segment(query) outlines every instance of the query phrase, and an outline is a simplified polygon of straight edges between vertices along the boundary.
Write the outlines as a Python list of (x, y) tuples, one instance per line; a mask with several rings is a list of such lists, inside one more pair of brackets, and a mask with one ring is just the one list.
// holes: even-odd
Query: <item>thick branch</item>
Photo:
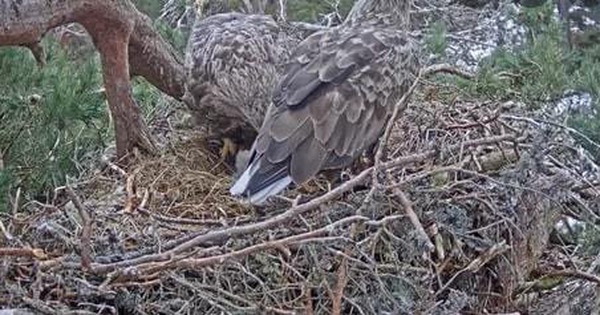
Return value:
[(128, 62), (128, 43), (134, 27), (133, 21), (129, 17), (134, 12), (130, 3), (124, 2), (109, 8), (97, 7), (105, 11), (97, 12), (93, 11), (84, 16), (77, 19), (91, 35), (95, 45), (100, 53), (103, 73), (103, 80), (110, 109), (115, 125), (117, 156), (121, 159), (136, 146), (143, 148), (148, 152), (152, 152), (155, 148), (140, 114), (139, 109), (132, 96), (130, 76)]
[(138, 75), (143, 77), (156, 87), (166, 94), (180, 100), (184, 93), (184, 86), (185, 74), (183, 64), (181, 58), (172, 46), (165, 41), (155, 30), (149, 18), (136, 10), (135, 13), (135, 26), (129, 42), (129, 62), (132, 75)]
[(47, 31), (58, 26), (70, 23), (79, 23), (92, 17), (98, 19), (124, 21), (130, 22), (134, 26), (129, 43), (129, 52), (131, 72), (134, 75), (141, 75), (163, 92), (178, 99), (183, 95), (183, 83), (184, 73), (182, 60), (173, 49), (157, 32), (148, 18), (137, 10), (129, 1), (115, 1), (76, 0), (56, 1), (24, 0), (20, 1), (10, 0), (0, 0), (0, 46), (27, 46), (39, 42)]
[(39, 41), (48, 30), (61, 25), (75, 22), (83, 25), (91, 36), (100, 53), (103, 69), (103, 76), (106, 93), (115, 125), (118, 158), (124, 158), (135, 146), (152, 153), (155, 147), (139, 112), (139, 108), (132, 97), (131, 90), (130, 74), (142, 75), (151, 83), (164, 92), (179, 100), (183, 95), (184, 72), (182, 63), (170, 45), (164, 41), (154, 29), (148, 18), (141, 14), (129, 0), (107, 0), (103, 1), (85, 0), (43, 1), (39, 0), (0, 0), (0, 45), (17, 45), (30, 47)]

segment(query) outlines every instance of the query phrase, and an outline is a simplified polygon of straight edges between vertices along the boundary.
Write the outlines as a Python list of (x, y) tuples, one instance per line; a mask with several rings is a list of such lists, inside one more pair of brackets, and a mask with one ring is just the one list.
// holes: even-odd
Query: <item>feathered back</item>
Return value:
[(222, 126), (233, 123), (248, 123), (258, 131), (269, 103), (272, 88), (292, 47), (301, 40), (286, 34), (271, 17), (259, 15), (249, 15), (238, 13), (224, 13), (215, 15), (196, 21), (190, 36), (186, 53), (185, 65), (188, 77), (187, 88), (194, 100), (186, 102), (202, 124), (212, 124), (216, 130)]
[(416, 47), (403, 30), (405, 26), (404, 17), (409, 13), (392, 10), (392, 4), (405, 8), (405, 0), (360, 0), (352, 11), (353, 17), (338, 27), (316, 33), (304, 40), (293, 53), (289, 63), (275, 88), (271, 106), (255, 142), (249, 166), (231, 189), (231, 194), (247, 196), (253, 204), (261, 204), (270, 196), (276, 194), (291, 183), (302, 184), (322, 170), (345, 167), (379, 138), (396, 104), (413, 82), (418, 69), (418, 61), (415, 55)]
[(412, 1), (408, 0), (357, 0), (344, 22), (348, 26), (352, 24), (379, 24), (384, 23), (390, 26), (394, 26), (397, 28), (407, 28), (409, 21)]

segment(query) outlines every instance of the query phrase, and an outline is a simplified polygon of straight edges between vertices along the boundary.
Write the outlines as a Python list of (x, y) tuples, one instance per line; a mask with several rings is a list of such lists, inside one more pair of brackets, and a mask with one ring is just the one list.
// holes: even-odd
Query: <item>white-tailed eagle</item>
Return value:
[[(292, 50), (301, 40), (300, 33), (286, 28), (269, 16), (232, 12), (218, 13), (195, 21), (186, 47), (185, 67), (187, 75), (186, 82), (186, 94), (183, 99), (195, 119), (197, 125), (206, 128), (210, 139), (223, 141), (222, 154), (223, 158), (232, 158), (238, 149), (245, 147), (249, 149), (258, 132), (270, 102), (271, 93), (285, 62)], [(200, 5), (207, 7), (211, 14), (227, 8), (219, 5), (219, 1), (201, 1)]]
[(400, 98), (407, 92), (414, 81), (419, 67), (415, 44), (408, 36), (410, 0), (358, 0), (344, 22), (337, 27), (317, 32), (303, 40), (294, 51), (273, 92), (271, 105), (252, 148), (249, 163), (241, 176), (230, 189), (231, 194), (244, 197), (254, 204), (261, 204), (293, 183), (299, 185), (309, 180), (321, 170), (342, 168), (347, 166), (364, 151), (378, 140)]

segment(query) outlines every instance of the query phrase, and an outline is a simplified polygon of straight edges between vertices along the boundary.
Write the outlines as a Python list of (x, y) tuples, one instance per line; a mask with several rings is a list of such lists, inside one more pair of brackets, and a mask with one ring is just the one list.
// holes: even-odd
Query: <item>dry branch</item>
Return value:
[(13, 237), (6, 228), (3, 222), (1, 220), (0, 223), (0, 231), (6, 240), (12, 240), (13, 238)]
[(589, 273), (577, 270), (559, 270), (555, 271), (551, 271), (543, 276), (550, 277), (568, 277), (577, 278), (593, 282), (597, 284), (600, 284), (600, 277), (596, 275)]
[(67, 185), (66, 190), (71, 200), (77, 209), (82, 220), (82, 228), (80, 240), (81, 261), (83, 269), (88, 269), (92, 261), (91, 254), (91, 244), (92, 224), (92, 220), (90, 214), (74, 191), (71, 186)]
[(349, 255), (350, 250), (350, 246), (348, 246), (344, 256), (336, 274), (336, 280), (334, 288), (332, 292), (330, 293), (332, 302), (332, 309), (331, 314), (336, 315), (342, 314), (342, 305), (344, 294), (344, 290), (348, 281), (347, 271), (348, 265), (348, 259), (345, 257)]
[(365, 222), (370, 220), (368, 218), (360, 216), (353, 216), (338, 221), (319, 229), (287, 237), (279, 240), (269, 241), (251, 246), (246, 248), (229, 253), (216, 256), (195, 259), (193, 258), (185, 259), (175, 263), (179, 268), (192, 269), (196, 269), (215, 264), (222, 264), (229, 260), (247, 256), (253, 253), (270, 249), (275, 249), (279, 247), (284, 247), (297, 242), (309, 240), (318, 241), (317, 237), (321, 237), (331, 233), (337, 229), (341, 228), (354, 222), (362, 221)]
[[(408, 198), (403, 191), (398, 188), (393, 188), (392, 190), (395, 195), (400, 199), (400, 202), (403, 207), (406, 214), (420, 236), (422, 241), (425, 242), (425, 246), (429, 251), (433, 251), (435, 247), (429, 238), (419, 218), (413, 209), (412, 204)], [(390, 177), (388, 173), (389, 178), (391, 181), (391, 175)]]
[(475, 74), (466, 71), (454, 66), (447, 64), (437, 64), (426, 67), (423, 71), (423, 76), (427, 76), (438, 73), (446, 73), (458, 76), (464, 79), (471, 80), (475, 77)]
[(33, 249), (29, 248), (0, 248), (0, 257), (7, 256), (22, 257), (26, 257), (38, 259), (43, 260), (48, 258), (46, 254), (42, 249), (36, 248)]
[(476, 272), (485, 265), (491, 261), (491, 260), (509, 250), (511, 247), (504, 242), (501, 242), (492, 246), (484, 252), (478, 257), (472, 261), (465, 267), (456, 273), (437, 291), (436, 295), (443, 293), (458, 277), (464, 273), (469, 272)]

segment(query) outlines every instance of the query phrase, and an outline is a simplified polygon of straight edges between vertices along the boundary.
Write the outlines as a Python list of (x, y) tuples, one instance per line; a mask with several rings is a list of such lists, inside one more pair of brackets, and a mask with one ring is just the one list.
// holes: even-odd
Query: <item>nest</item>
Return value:
[(228, 196), (231, 174), (207, 149), (202, 136), (190, 130), (174, 130), (159, 156), (138, 156), (126, 171), (109, 162), (72, 184), (56, 190), (65, 196), (48, 205), (30, 201), (13, 214), (3, 215), (0, 275), (4, 283), (0, 288), (0, 304), (16, 309), (23, 308), (46, 314), (299, 314), (445, 314), (520, 311), (530, 309), (555, 286), (540, 286), (549, 279), (584, 279), (578, 282), (598, 281), (595, 275), (579, 271), (589, 267), (588, 259), (566, 256), (574, 250), (564, 238), (559, 246), (553, 240), (555, 224), (568, 216), (583, 222), (594, 222), (600, 213), (599, 188), (600, 170), (575, 141), (579, 135), (546, 112), (528, 110), (524, 104), (464, 100), (443, 89), (416, 95), (407, 110), (399, 118), (374, 164), (343, 171), (337, 178), (322, 176), (262, 209), (245, 205)]

